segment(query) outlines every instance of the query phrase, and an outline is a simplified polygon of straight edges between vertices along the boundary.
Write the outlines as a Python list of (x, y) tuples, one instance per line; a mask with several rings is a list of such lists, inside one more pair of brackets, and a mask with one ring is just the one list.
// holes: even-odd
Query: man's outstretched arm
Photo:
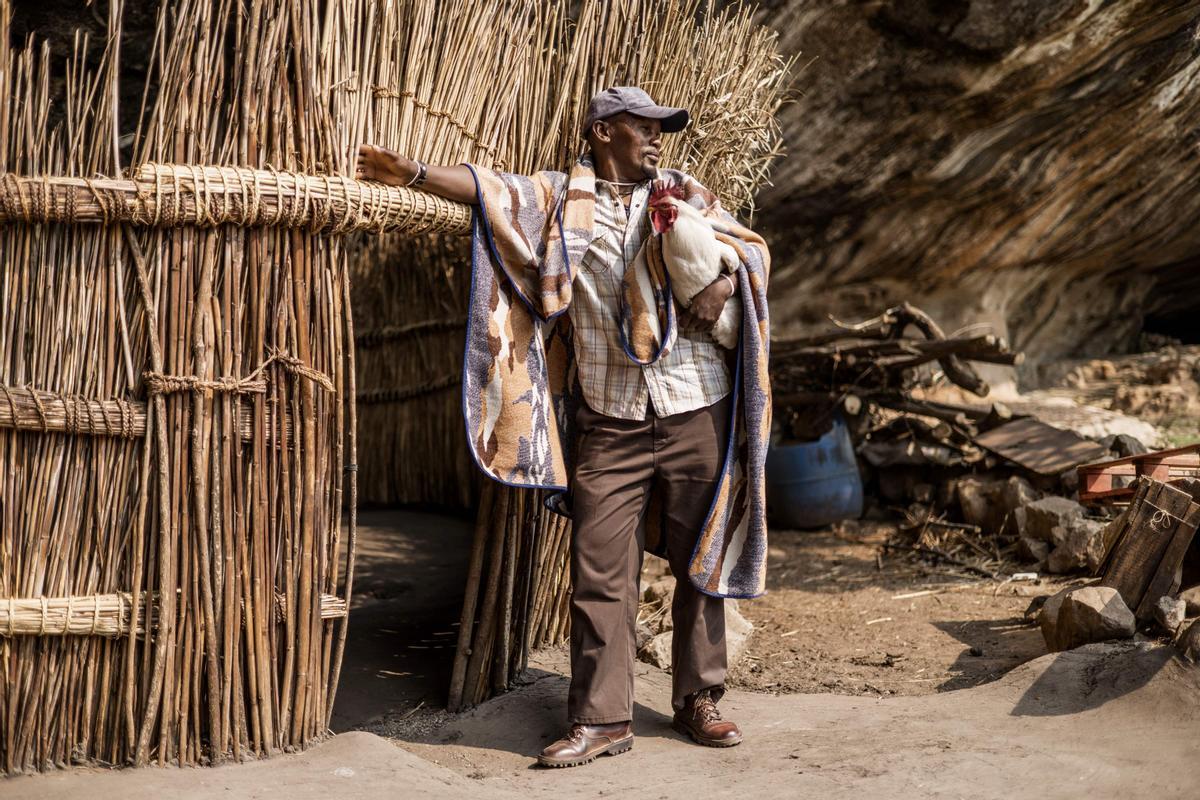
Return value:
[[(408, 186), (418, 174), (419, 167), (418, 162), (387, 148), (369, 144), (359, 146), (355, 178), (362, 180), (373, 180), (395, 186)], [(432, 193), (450, 200), (474, 205), (477, 201), (475, 182), (469, 169), (465, 165), (446, 166), (428, 165), (426, 178), (421, 185), (411, 187)]]

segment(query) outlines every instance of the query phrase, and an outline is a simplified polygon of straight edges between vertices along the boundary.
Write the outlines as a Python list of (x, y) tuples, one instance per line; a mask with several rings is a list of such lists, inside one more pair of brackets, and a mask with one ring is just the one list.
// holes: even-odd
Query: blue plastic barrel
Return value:
[(767, 498), (769, 512), (777, 524), (792, 528), (817, 528), (837, 521), (861, 516), (863, 509), (863, 488), (849, 432), (841, 416), (836, 414), (831, 430), (815, 442), (775, 444), (769, 448), (766, 461)]

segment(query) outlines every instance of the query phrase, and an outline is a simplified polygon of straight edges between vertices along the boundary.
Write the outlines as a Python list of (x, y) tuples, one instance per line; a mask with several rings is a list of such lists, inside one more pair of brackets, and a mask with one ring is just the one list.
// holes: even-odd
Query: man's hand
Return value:
[[(355, 178), (359, 180), (378, 181), (391, 186), (409, 186), (418, 173), (419, 167), (416, 161), (387, 148), (370, 144), (362, 144), (358, 149)], [(427, 165), (427, 178), (421, 185), (413, 188), (465, 204), (473, 204), (477, 202), (475, 182), (469, 168), (464, 165), (445, 166)]]
[(719, 277), (694, 297), (689, 308), (681, 310), (680, 319), (681, 324), (687, 328), (694, 328), (705, 331), (710, 331), (720, 316), (727, 300), (733, 293), (730, 282), (723, 277)]
[(363, 144), (358, 148), (357, 165), (355, 176), (357, 180), (372, 180), (395, 186), (403, 186), (408, 184), (417, 176), (418, 166), (415, 161), (387, 148), (369, 144)]

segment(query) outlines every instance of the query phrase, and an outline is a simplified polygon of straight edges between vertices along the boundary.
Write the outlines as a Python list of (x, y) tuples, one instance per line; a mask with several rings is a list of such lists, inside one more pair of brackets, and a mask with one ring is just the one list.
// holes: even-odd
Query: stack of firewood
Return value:
[[(979, 432), (1012, 416), (1000, 403), (983, 409), (914, 398), (912, 391), (944, 379), (981, 398), (991, 389), (968, 362), (972, 361), (1009, 365), (1021, 364), (1022, 354), (1012, 352), (1003, 338), (993, 335), (948, 338), (928, 314), (906, 302), (860, 324), (838, 324), (837, 331), (772, 343), (771, 370), (776, 409), (786, 437), (802, 440), (815, 438), (828, 429), (832, 414), (840, 408), (850, 420), (857, 439), (878, 443), (903, 442), (902, 447), (911, 449), (913, 442), (929, 452), (924, 458), (944, 463), (969, 463), (978, 456), (971, 439)], [(873, 407), (899, 413), (876, 415), (863, 414)]]

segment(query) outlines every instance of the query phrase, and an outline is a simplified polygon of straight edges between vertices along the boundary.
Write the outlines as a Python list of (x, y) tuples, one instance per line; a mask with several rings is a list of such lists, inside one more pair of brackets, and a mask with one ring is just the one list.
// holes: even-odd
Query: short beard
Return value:
[(659, 175), (657, 166), (650, 164), (648, 159), (644, 159), (640, 165), (643, 174), (647, 179), (654, 180), (658, 179)]

